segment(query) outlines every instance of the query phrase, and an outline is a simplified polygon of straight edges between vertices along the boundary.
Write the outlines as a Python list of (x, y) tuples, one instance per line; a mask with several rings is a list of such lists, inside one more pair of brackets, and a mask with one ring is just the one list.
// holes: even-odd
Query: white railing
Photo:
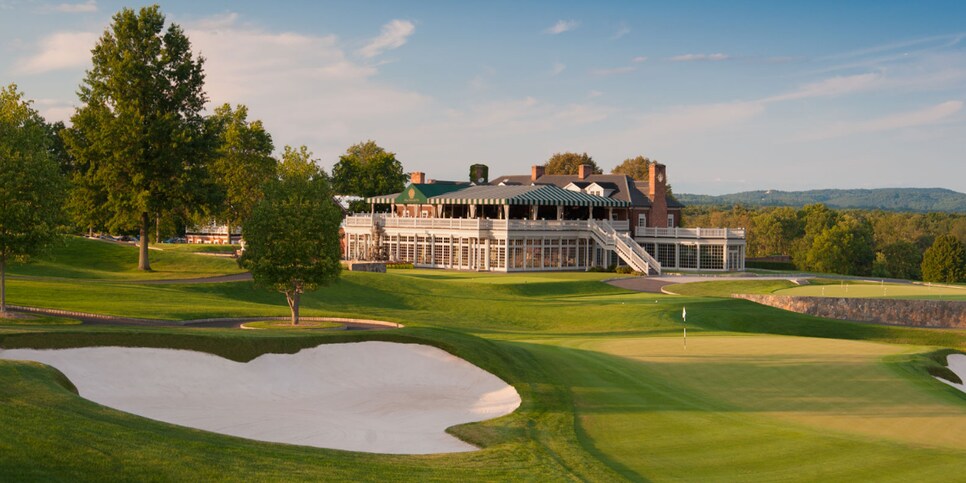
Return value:
[(610, 222), (604, 220), (598, 221), (590, 220), (586, 223), (591, 233), (599, 244), (606, 249), (613, 250), (634, 269), (645, 274), (649, 273), (651, 268), (660, 275), (661, 269), (660, 263), (649, 254), (626, 233), (615, 230)]
[(745, 229), (725, 228), (683, 228), (637, 227), (635, 234), (638, 237), (661, 238), (678, 238), (701, 239), (745, 239)]
[[(509, 220), (491, 219), (457, 218), (426, 218), (400, 217), (380, 215), (371, 216), (367, 215), (355, 215), (345, 217), (345, 227), (371, 227), (374, 219), (385, 228), (444, 229), (455, 230), (542, 231), (582, 231), (587, 230), (589, 220), (529, 220), (513, 219)], [(627, 220), (621, 221), (603, 221), (619, 231), (625, 231), (629, 230)]]
[(555, 231), (563, 231), (582, 230), (586, 229), (587, 224), (586, 220), (508, 220), (508, 229), (512, 230)]
[(623, 231), (625, 232), (630, 230), (629, 224), (629, 220), (610, 220), (606, 222), (609, 223), (614, 230), (619, 231)]

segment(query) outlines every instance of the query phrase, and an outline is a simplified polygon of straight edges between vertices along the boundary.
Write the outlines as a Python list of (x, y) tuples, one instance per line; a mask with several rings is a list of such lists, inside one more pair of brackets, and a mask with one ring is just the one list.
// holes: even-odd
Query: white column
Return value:
[(484, 245), (485, 252), (484, 259), (484, 266), (485, 270), (490, 271), (490, 239), (486, 237)]

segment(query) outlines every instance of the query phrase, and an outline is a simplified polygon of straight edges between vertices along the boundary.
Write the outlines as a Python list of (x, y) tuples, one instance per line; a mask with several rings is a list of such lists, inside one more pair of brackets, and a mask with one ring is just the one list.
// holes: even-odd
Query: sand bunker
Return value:
[(255, 440), (378, 453), (417, 454), (470, 451), (476, 448), (445, 433), (443, 429), (458, 424), (485, 420), (508, 414), (522, 402), (514, 388), (488, 372), (437, 348), (422, 345), (378, 342), (327, 344), (293, 354), (267, 354), (247, 363), (238, 363), (205, 353), (166, 349), (103, 347), (50, 350), (13, 349), (0, 351), (0, 358), (38, 361), (59, 369), (76, 385), (82, 397), (110, 407), (152, 419)]
[[(951, 354), (947, 356), (947, 364), (948, 368), (959, 376), (962, 381), (966, 382), (966, 355), (960, 354)], [(966, 384), (957, 384), (938, 377), (937, 379), (966, 393)]]

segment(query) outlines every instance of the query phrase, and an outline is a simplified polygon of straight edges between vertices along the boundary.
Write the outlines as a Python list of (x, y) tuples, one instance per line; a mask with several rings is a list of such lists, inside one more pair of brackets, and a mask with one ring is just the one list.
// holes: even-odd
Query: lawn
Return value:
[(52, 277), (74, 279), (117, 280), (139, 280), (201, 278), (242, 272), (234, 259), (201, 255), (181, 249), (182, 245), (171, 245), (179, 248), (175, 250), (149, 250), (152, 272), (137, 271), (139, 248), (134, 245), (71, 236), (56, 244), (49, 253), (29, 264), (14, 264), (9, 267), (8, 274), (35, 277)]
[[(154, 422), (92, 404), (76, 396), (57, 371), (30, 363), (0, 361), (0, 428), (0, 479), (159, 479), (570, 480), (844, 481), (848, 480), (949, 481), (950, 475), (966, 474), (966, 444), (958, 437), (966, 428), (966, 396), (928, 376), (939, 365), (929, 354), (943, 347), (966, 352), (966, 331), (901, 328), (825, 320), (723, 297), (736, 286), (685, 296), (633, 293), (600, 283), (612, 273), (492, 274), (401, 269), (386, 274), (348, 272), (335, 284), (305, 296), (303, 314), (381, 319), (406, 323), (406, 329), (373, 332), (205, 329), (184, 327), (0, 326), (0, 347), (61, 347), (99, 345), (166, 347), (201, 350), (244, 362), (264, 352), (291, 352), (321, 343), (371, 339), (430, 344), (456, 354), (514, 384), (525, 402), (514, 414), (495, 420), (450, 428), (455, 435), (486, 448), (472, 453), (423, 456), (374, 455), (254, 442)], [(254, 288), (250, 282), (156, 286), (126, 283), (49, 280), (10, 280), (10, 303), (175, 320), (217, 316), (285, 316), (287, 311), (282, 295)], [(738, 288), (768, 292), (786, 288), (772, 281)], [(688, 348), (682, 347), (681, 307), (688, 310)]]
[(966, 301), (966, 287), (944, 286), (934, 286), (914, 284), (900, 284), (890, 283), (866, 284), (843, 283), (836, 281), (837, 283), (814, 285), (806, 285), (775, 291), (776, 295), (802, 296), (821, 297), (870, 298), (914, 299), (952, 300), (959, 301)]

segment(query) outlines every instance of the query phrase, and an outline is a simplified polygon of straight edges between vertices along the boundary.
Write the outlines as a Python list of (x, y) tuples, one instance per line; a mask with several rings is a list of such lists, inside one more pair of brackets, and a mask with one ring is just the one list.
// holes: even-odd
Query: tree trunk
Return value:
[(6, 317), (7, 313), (5, 297), (5, 267), (6, 255), (0, 255), (0, 317)]
[(142, 212), (141, 218), (140, 237), (140, 245), (138, 270), (145, 271), (151, 271), (148, 250), (149, 217), (147, 212)]
[(291, 291), (286, 293), (286, 297), (291, 313), (291, 326), (297, 326), (299, 322), (299, 310), (300, 294), (295, 288)]

